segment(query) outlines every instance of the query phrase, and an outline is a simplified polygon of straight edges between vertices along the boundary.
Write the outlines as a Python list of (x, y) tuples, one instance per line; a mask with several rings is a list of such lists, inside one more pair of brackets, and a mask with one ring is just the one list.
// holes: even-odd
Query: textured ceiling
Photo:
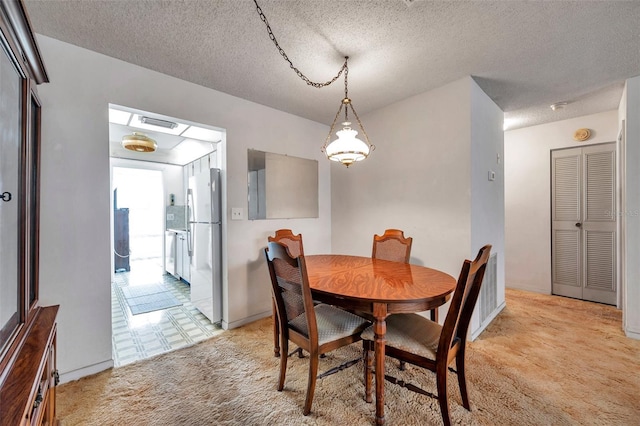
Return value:
[[(640, 1), (437, 1), (405, 0), (368, 1), (356, 0), (258, 0), (280, 44), (296, 67), (313, 81), (323, 82), (333, 77), (349, 54), (349, 94), (359, 115), (470, 75), (501, 108), (513, 129), (617, 108), (625, 79), (640, 74)], [(252, 0), (79, 0), (24, 0), (35, 32), (119, 59), (329, 125), (345, 92), (342, 78), (323, 90), (307, 86), (289, 67), (271, 41)], [(562, 100), (570, 103), (563, 109), (553, 112), (548, 105)]]

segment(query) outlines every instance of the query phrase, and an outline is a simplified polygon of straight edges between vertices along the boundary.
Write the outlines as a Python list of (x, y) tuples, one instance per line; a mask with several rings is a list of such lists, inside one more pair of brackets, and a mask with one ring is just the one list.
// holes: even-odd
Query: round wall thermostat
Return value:
[(585, 128), (580, 128), (582, 129), (579, 129), (574, 132), (573, 139), (577, 141), (585, 141), (589, 139), (591, 135), (591, 131), (589, 129)]

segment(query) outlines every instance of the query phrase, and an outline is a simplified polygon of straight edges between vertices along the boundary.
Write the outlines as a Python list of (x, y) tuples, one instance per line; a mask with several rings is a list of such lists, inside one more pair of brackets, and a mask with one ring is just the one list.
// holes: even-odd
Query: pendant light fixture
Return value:
[(157, 142), (144, 134), (139, 132), (133, 132), (133, 134), (123, 136), (121, 144), (126, 149), (137, 152), (154, 152), (157, 147)]
[[(340, 106), (331, 125), (328, 135), (321, 149), (330, 160), (338, 162), (348, 167), (355, 162), (365, 160), (376, 147), (369, 142), (368, 137), (348, 95), (348, 61), (349, 57), (345, 55), (345, 62), (337, 74), (329, 81), (322, 83), (311, 82), (304, 74), (296, 68), (278, 43), (265, 15), (256, 0), (254, 0), (257, 12), (262, 20), (265, 24), (270, 38), (274, 43), (280, 54), (289, 64), (290, 68), (294, 70), (299, 77), (309, 85), (318, 88), (326, 87), (334, 82), (344, 73), (345, 96), (341, 101)], [(336, 140), (329, 142), (332, 136), (337, 120), (344, 108), (344, 120), (341, 124), (343, 128), (335, 133), (338, 135)], [(359, 133), (351, 127), (348, 114), (350, 108), (356, 120), (364, 141), (356, 137)]]
[[(348, 168), (352, 163), (366, 159), (370, 153), (376, 147), (369, 143), (368, 137), (348, 95), (348, 57), (345, 57), (344, 73), (345, 81), (345, 96), (342, 100), (322, 149), (329, 159), (333, 161), (339, 162)], [(338, 139), (329, 143), (337, 120), (344, 108), (345, 119), (342, 123), (343, 129), (336, 132)], [(358, 132), (351, 128), (351, 123), (348, 116), (349, 107), (355, 118), (365, 140), (364, 141), (356, 137)]]

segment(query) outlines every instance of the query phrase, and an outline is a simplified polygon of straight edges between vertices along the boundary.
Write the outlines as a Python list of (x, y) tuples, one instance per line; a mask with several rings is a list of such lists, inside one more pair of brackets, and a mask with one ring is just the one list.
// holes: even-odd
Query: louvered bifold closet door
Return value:
[(617, 301), (616, 286), (616, 190), (615, 149), (614, 144), (606, 144), (583, 148), (583, 163), (584, 197), (583, 211), (584, 267), (583, 299), (587, 300), (615, 305)]
[(578, 298), (582, 298), (582, 286), (581, 235), (579, 223), (581, 222), (581, 169), (582, 165), (581, 156), (581, 148), (552, 151), (552, 186), (551, 190), (552, 206), (552, 289), (554, 294)]
[(552, 179), (551, 191), (552, 225), (552, 292), (555, 294), (615, 305), (617, 301), (616, 284), (616, 189), (615, 144), (600, 144), (582, 148), (563, 149), (552, 151), (551, 165)]

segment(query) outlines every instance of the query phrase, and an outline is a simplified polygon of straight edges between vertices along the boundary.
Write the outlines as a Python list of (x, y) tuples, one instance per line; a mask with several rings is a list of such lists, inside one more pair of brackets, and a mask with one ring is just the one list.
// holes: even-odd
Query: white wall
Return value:
[(223, 181), (223, 206), (228, 214), (232, 206), (247, 209), (247, 149), (251, 148), (319, 160), (320, 218), (298, 220), (228, 221), (223, 225), (223, 239), (227, 252), (223, 259), (224, 324), (233, 327), (269, 314), (271, 309), (267, 270), (261, 249), (266, 245), (266, 238), (279, 228), (290, 228), (304, 235), (306, 253), (330, 252), (330, 234), (331, 218), (329, 165), (320, 151), (329, 126), (310, 121), (48, 38), (38, 35), (38, 40), (51, 82), (37, 88), (43, 104), (40, 267), (40, 295), (42, 304), (61, 304), (58, 319), (58, 366), (64, 382), (111, 366), (110, 245), (110, 178), (108, 140), (108, 104), (112, 103), (226, 129), (226, 141), (222, 147)]
[(625, 282), (623, 306), (623, 326), (627, 335), (636, 339), (640, 339), (640, 292), (640, 242), (640, 186), (637, 182), (640, 182), (640, 76), (627, 80), (624, 94), (621, 104), (621, 119), (625, 119), (625, 167), (626, 171), (625, 180), (625, 191), (624, 196), (626, 204), (623, 217), (625, 229)]
[[(624, 134), (626, 125), (627, 86), (625, 85), (618, 109), (618, 134), (616, 162), (616, 166), (618, 170), (618, 175), (616, 181), (617, 189), (616, 194), (619, 201), (619, 209), (623, 212), (627, 210), (625, 197), (626, 187), (626, 146)], [(619, 304), (623, 312), (623, 329), (626, 329), (626, 249), (626, 218), (620, 214), (618, 222), (618, 263), (618, 267), (616, 271), (619, 277), (620, 287)]]
[[(500, 167), (495, 163), (496, 153), (502, 153), (502, 113), (469, 76), (442, 87), (401, 101), (361, 117), (369, 138), (376, 148), (367, 160), (347, 168), (338, 164), (332, 165), (332, 247), (334, 253), (371, 256), (373, 234), (380, 234), (387, 228), (400, 228), (413, 239), (411, 263), (437, 268), (457, 277), (464, 259), (474, 258), (481, 246), (489, 242), (502, 251), (503, 240), (501, 205), (490, 205), (501, 200), (502, 180)], [(498, 179), (491, 186), (486, 180), (486, 170), (490, 167), (497, 171)], [(447, 307), (441, 307), (439, 316), (443, 319)], [(488, 195), (487, 203), (479, 199)], [(480, 155), (472, 161), (472, 153)], [(472, 230), (476, 226), (483, 229)]]
[(459, 274), (462, 260), (470, 254), (470, 211), (469, 207), (470, 175), (470, 141), (469, 80), (463, 79), (426, 93), (420, 94), (361, 117), (370, 140), (376, 147), (367, 160), (347, 168), (339, 164), (332, 164), (332, 247), (334, 253), (371, 256), (373, 234), (382, 234), (386, 228), (403, 229), (406, 235), (413, 238), (411, 262), (440, 269), (455, 276)]
[[(560, 148), (582, 146), (596, 143), (611, 142), (617, 140), (617, 113), (616, 110), (505, 132), (504, 145), (505, 201), (505, 225), (506, 283), (507, 287), (547, 294), (551, 294), (550, 185), (550, 150)], [(586, 142), (576, 142), (573, 138), (574, 131), (580, 128), (588, 128), (592, 130), (592, 137)]]
[[(504, 134), (503, 129), (504, 113), (472, 79), (471, 84), (471, 194), (471, 235), (470, 256), (474, 256), (480, 248), (486, 244), (492, 244), (491, 255), (496, 255), (496, 281), (497, 285), (496, 310), (482, 322), (478, 310), (472, 318), (471, 329), (473, 338), (503, 309), (505, 302), (505, 276), (504, 272), (505, 262), (504, 239)], [(489, 180), (490, 171), (493, 175), (494, 180)]]

